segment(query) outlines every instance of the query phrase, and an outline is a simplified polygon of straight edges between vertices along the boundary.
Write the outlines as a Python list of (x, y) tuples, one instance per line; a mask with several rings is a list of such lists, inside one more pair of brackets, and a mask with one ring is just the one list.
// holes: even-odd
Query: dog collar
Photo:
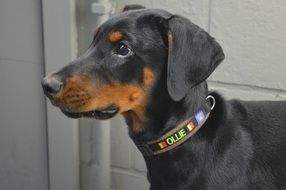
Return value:
[(137, 147), (143, 155), (144, 156), (151, 156), (163, 153), (172, 149), (180, 145), (186, 141), (198, 131), (203, 125), (209, 116), (212, 109), (214, 108), (215, 104), (215, 99), (213, 96), (209, 95), (206, 99), (207, 99), (207, 101), (192, 117), (178, 125), (177, 127), (164, 134), (163, 136), (156, 140), (145, 143), (140, 144), (142, 143), (137, 144), (135, 143)]

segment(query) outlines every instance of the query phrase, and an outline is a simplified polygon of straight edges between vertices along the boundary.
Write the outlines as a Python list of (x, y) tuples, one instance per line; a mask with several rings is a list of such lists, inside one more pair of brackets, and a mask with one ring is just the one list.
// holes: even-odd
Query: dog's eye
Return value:
[(125, 44), (126, 43), (120, 42), (116, 51), (116, 53), (120, 56), (124, 57), (130, 54), (131, 53), (131, 49)]

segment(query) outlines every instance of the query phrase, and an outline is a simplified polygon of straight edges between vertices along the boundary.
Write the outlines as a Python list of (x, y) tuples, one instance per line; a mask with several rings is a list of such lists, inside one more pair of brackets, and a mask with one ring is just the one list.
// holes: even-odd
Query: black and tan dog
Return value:
[(286, 102), (256, 102), (232, 100), (226, 101), (216, 93), (209, 93), (205, 79), (209, 76), (224, 58), (223, 50), (217, 42), (206, 32), (185, 18), (177, 15), (173, 15), (163, 10), (145, 8), (137, 5), (126, 7), (120, 15), (110, 19), (96, 30), (93, 41), (88, 50), (80, 57), (59, 71), (48, 75), (42, 82), (45, 93), (54, 105), (58, 106), (66, 115), (73, 118), (84, 117), (93, 117), (99, 119), (108, 119), (120, 113), (123, 115), (129, 127), (129, 134), (144, 156), (148, 170), (148, 177), (152, 190), (202, 190), (206, 189), (217, 190), (253, 190), (260, 189), (269, 190), (286, 190)]

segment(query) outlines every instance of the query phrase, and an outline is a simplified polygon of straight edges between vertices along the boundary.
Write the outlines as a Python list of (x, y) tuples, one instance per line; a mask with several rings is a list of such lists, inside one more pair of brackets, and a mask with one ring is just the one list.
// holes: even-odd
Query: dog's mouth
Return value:
[(118, 113), (119, 109), (117, 106), (111, 105), (102, 109), (92, 110), (94, 111), (80, 112), (69, 112), (61, 110), (67, 116), (74, 119), (83, 117), (92, 118), (103, 120), (112, 118), (113, 117)]

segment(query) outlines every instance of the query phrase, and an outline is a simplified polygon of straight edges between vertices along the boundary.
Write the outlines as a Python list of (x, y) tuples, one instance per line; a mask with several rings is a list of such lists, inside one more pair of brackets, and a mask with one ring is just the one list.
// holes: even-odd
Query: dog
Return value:
[(139, 5), (130, 5), (125, 7), (120, 14), (111, 18), (97, 29), (94, 34), (94, 38), (88, 50), (81, 56), (57, 72), (49, 74), (42, 80), (42, 86), (46, 95), (54, 105), (60, 108), (65, 115), (72, 118), (87, 117), (98, 119), (109, 119), (120, 113), (124, 117), (128, 126), (129, 135), (143, 155), (146, 163), (151, 190), (250, 190), (286, 190), (286, 101), (254, 101), (226, 100), (216, 92), (209, 92), (206, 79), (224, 59), (223, 49), (215, 39), (202, 29), (184, 17), (158, 9), (148, 9)]

